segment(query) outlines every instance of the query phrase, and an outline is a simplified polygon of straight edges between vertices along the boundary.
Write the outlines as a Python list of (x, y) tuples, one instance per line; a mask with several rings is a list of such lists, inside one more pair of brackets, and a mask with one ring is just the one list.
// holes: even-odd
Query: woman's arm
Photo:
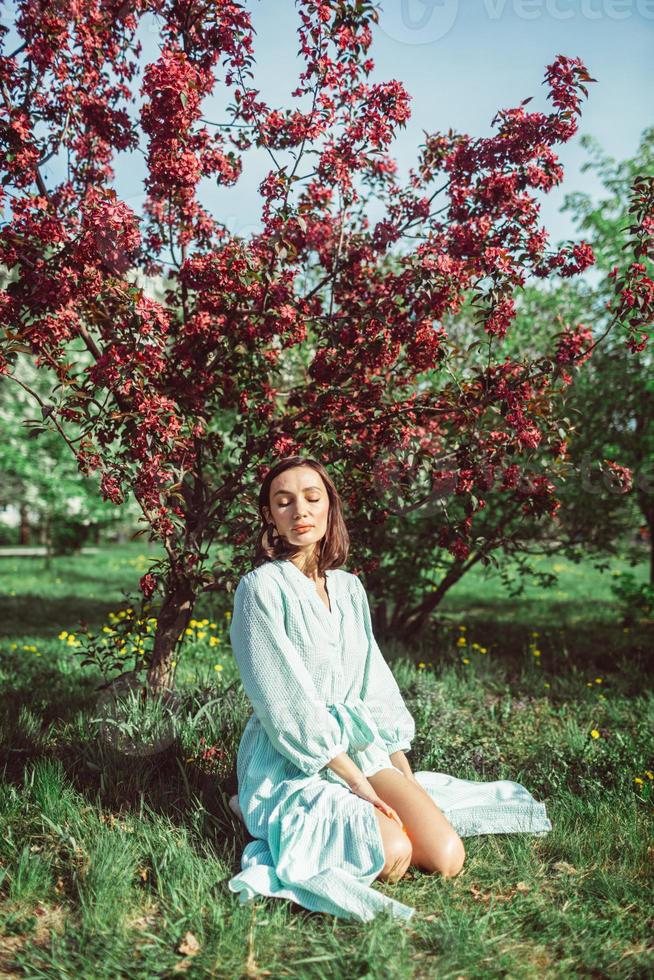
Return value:
[(390, 758), (393, 765), (412, 781), (416, 781), (404, 751), (399, 750), (390, 754)]
[(347, 783), (350, 789), (357, 796), (370, 802), (387, 816), (397, 822), (400, 827), (404, 830), (401, 819), (395, 810), (378, 795), (367, 778), (346, 752), (341, 752), (326, 764)]
[(315, 774), (332, 759), (349, 748), (349, 741), (337, 719), (319, 694), (300, 654), (285, 632), (283, 600), (279, 587), (266, 576), (256, 576), (251, 573), (241, 579), (235, 592), (230, 634), (231, 645), (245, 692), (272, 744), (279, 752), (306, 774)]

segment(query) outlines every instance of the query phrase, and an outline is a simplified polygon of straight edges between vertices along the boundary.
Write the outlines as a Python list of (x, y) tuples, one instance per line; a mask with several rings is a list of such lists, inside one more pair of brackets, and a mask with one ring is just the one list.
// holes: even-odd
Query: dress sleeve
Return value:
[(241, 577), (234, 594), (234, 606), (230, 629), (230, 641), (245, 692), (256, 715), (274, 747), (286, 758), (306, 774), (315, 774), (338, 754), (349, 749), (349, 741), (338, 720), (318, 693), (301, 655), (286, 633), (283, 612), (283, 599), (280, 588), (275, 582), (249, 575)]
[(365, 589), (358, 577), (354, 576), (359, 594), (361, 615), (368, 645), (362, 688), (360, 696), (371, 712), (389, 754), (399, 750), (408, 751), (415, 734), (415, 722), (406, 705), (394, 676), (379, 647), (373, 633), (369, 604)]

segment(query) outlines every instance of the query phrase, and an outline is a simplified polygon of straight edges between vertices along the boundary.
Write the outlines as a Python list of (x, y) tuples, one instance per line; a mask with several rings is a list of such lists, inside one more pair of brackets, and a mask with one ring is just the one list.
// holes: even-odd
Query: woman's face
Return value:
[(328, 492), (321, 477), (311, 466), (297, 466), (288, 469), (274, 478), (269, 489), (270, 509), (264, 509), (267, 518), (275, 524), (278, 533), (287, 539), (290, 544), (306, 549), (308, 553), (312, 552), (315, 544), (321, 540), (326, 533), (329, 504)]

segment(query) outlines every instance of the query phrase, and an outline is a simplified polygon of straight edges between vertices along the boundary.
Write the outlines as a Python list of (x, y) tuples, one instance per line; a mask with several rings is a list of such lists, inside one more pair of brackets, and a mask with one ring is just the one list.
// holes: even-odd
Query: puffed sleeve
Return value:
[(285, 630), (283, 610), (283, 594), (277, 583), (263, 576), (257, 576), (250, 572), (241, 578), (234, 594), (234, 605), (230, 628), (230, 641), (245, 692), (256, 715), (274, 747), (307, 775), (316, 773), (338, 754), (348, 749), (349, 741), (338, 720), (319, 695), (303, 660)]
[(357, 576), (353, 576), (359, 596), (359, 607), (368, 647), (361, 692), (360, 696), (371, 712), (389, 754), (399, 750), (408, 751), (415, 734), (415, 722), (406, 705), (394, 676), (378, 645), (373, 632), (368, 598), (364, 587)]

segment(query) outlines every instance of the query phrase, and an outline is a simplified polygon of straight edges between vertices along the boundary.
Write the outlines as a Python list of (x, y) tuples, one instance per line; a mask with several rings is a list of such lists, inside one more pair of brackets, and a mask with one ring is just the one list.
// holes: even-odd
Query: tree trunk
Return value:
[(148, 685), (150, 689), (157, 691), (163, 688), (172, 689), (174, 680), (173, 656), (178, 639), (187, 627), (193, 612), (196, 596), (188, 581), (183, 578), (175, 581), (166, 593), (158, 618), (153, 651), (148, 671)]
[(432, 614), (448, 592), (462, 577), (467, 567), (461, 562), (455, 562), (442, 579), (436, 589), (427, 594), (419, 604), (409, 608), (396, 607), (390, 625), (391, 631), (398, 639), (405, 638), (409, 639), (417, 635), (425, 628)]
[(46, 551), (45, 553), (44, 566), (47, 571), (52, 571), (52, 559), (53, 551), (52, 544), (51, 521), (50, 511), (46, 510), (45, 514), (43, 539), (44, 541)]
[[(460, 580), (468, 566), (457, 562), (448, 571), (437, 588), (431, 591), (419, 602), (411, 604), (407, 601), (397, 601), (390, 616), (386, 600), (379, 601), (371, 615), (374, 634), (384, 639), (410, 640), (421, 632), (427, 624), (431, 615), (442, 600), (449, 589)], [(371, 591), (374, 595), (374, 582), (371, 582)]]
[(29, 512), (26, 504), (21, 503), (19, 508), (20, 520), (19, 541), (21, 545), (28, 545), (30, 542), (30, 535)]
[(638, 504), (643, 515), (648, 529), (649, 537), (650, 569), (650, 584), (654, 585), (654, 500), (652, 500), (652, 493), (640, 490), (637, 495)]

